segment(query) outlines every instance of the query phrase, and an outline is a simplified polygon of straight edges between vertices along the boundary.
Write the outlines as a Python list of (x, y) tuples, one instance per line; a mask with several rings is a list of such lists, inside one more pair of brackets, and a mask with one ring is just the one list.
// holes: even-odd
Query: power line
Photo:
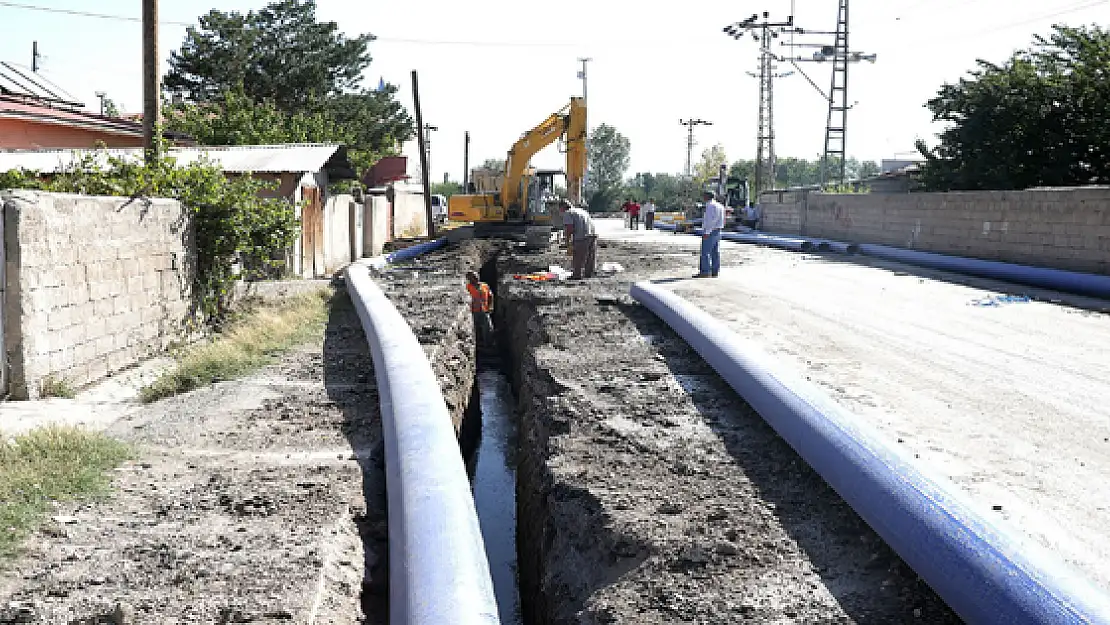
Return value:
[[(22, 3), (11, 2), (4, 0), (0, 0), (0, 6), (11, 8), (67, 15), (100, 19), (141, 23), (142, 21), (141, 17), (136, 17), (108, 14), (41, 6)], [(162, 20), (158, 23), (165, 25), (192, 26), (195, 23)]]
[(1003, 25), (990, 29), (956, 36), (960, 38), (967, 37), (976, 37), (1006, 30), (1017, 27), (1026, 25), (1044, 20), (1082, 11), (1099, 5), (1106, 4), (1109, 0), (1095, 0), (1073, 4), (1069, 7), (1062, 10), (1028, 19)]

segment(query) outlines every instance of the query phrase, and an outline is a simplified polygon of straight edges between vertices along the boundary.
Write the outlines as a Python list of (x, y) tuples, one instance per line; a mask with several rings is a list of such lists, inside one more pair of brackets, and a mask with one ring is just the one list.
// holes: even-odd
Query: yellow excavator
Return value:
[[(523, 135), (508, 152), (503, 174), (499, 176), (475, 170), (471, 176), (475, 187), (469, 194), (450, 196), (448, 203), (448, 218), (453, 222), (473, 222), (473, 235), (478, 238), (496, 237), (523, 240), (529, 248), (545, 246), (550, 242), (552, 231), (561, 227), (557, 209), (559, 199), (555, 194), (555, 178), (565, 174), (567, 197), (573, 205), (580, 205), (587, 164), (586, 140), (587, 136), (585, 99), (573, 96), (569, 104)], [(530, 166), (531, 158), (541, 150), (559, 140), (565, 140), (566, 172), (556, 170), (538, 170)]]

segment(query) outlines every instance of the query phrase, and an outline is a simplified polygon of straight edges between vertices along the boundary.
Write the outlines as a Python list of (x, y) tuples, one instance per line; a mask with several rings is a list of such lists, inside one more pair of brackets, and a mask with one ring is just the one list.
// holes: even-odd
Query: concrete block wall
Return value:
[(4, 343), (9, 365), (8, 387), (14, 399), (38, 398), (44, 379), (63, 380), (76, 387), (127, 367), (183, 338), (194, 311), (192, 292), (195, 260), (190, 219), (179, 203), (167, 199), (146, 200), (16, 191), (0, 193), (3, 212), (5, 260)]
[(770, 231), (864, 243), (874, 243), (941, 253), (1092, 273), (1110, 274), (1110, 187), (1086, 187), (1082, 188), (968, 192), (888, 194), (826, 194), (813, 192), (789, 202), (764, 202), (765, 228)]
[(763, 229), (772, 232), (795, 234), (800, 234), (803, 226), (804, 202), (804, 191), (778, 191), (776, 192), (766, 192), (760, 196), (760, 205), (763, 217)]

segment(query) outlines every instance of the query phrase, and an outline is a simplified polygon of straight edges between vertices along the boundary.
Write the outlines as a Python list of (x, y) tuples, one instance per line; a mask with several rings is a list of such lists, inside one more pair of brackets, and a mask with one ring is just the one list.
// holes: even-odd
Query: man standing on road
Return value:
[(593, 277), (595, 273), (597, 242), (596, 231), (591, 217), (588, 212), (581, 208), (572, 206), (568, 201), (564, 200), (559, 204), (562, 211), (568, 249), (572, 256), (572, 280), (579, 280)]
[(703, 233), (700, 256), (700, 272), (693, 277), (699, 278), (718, 277), (720, 266), (720, 253), (719, 246), (722, 230), (725, 225), (725, 211), (723, 206), (717, 202), (713, 193), (706, 190), (703, 194), (705, 205), (702, 223)]
[(471, 311), (475, 326), (478, 345), (489, 347), (492, 343), (493, 337), (493, 328), (491, 314), (493, 303), (493, 295), (488, 285), (480, 281), (479, 275), (473, 271), (468, 271), (466, 275), (467, 281), (467, 290), (471, 299)]
[(653, 198), (649, 198), (642, 208), (644, 215), (644, 219), (645, 229), (649, 231), (653, 229), (655, 213), (656, 209)]

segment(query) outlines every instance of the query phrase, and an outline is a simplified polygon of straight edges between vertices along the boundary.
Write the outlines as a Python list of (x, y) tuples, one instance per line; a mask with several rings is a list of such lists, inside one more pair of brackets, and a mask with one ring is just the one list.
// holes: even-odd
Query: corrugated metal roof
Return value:
[(0, 94), (17, 97), (23, 97), (64, 104), (77, 107), (85, 107), (76, 98), (48, 79), (40, 72), (33, 72), (30, 68), (14, 63), (0, 61)]
[[(181, 165), (187, 165), (206, 157), (227, 173), (260, 173), (315, 172), (326, 168), (329, 164), (333, 167), (350, 169), (344, 149), (338, 144), (286, 144), (280, 145), (214, 147), (181, 147), (171, 148), (168, 153)], [(23, 169), (46, 173), (56, 173), (70, 166), (83, 155), (99, 154), (102, 161), (110, 156), (138, 160), (142, 158), (143, 152), (141, 148), (125, 148), (102, 150), (24, 150), (0, 151), (0, 172), (16, 169)]]

